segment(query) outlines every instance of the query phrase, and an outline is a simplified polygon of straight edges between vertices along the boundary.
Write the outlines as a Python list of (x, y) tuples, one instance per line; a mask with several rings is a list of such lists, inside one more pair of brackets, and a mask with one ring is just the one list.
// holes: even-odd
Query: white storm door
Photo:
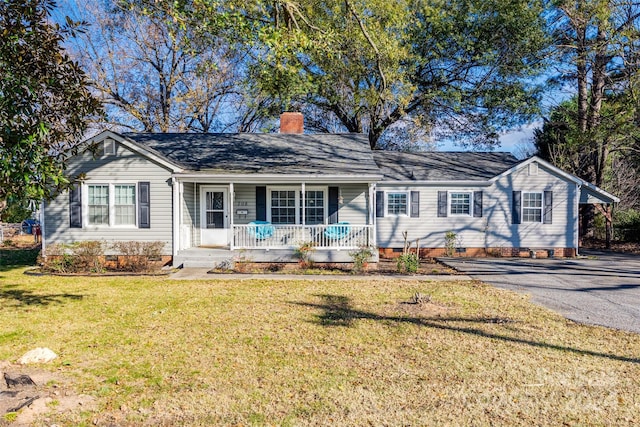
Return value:
[(228, 193), (228, 189), (223, 187), (215, 187), (203, 186), (201, 189), (201, 246), (227, 246), (229, 242)]

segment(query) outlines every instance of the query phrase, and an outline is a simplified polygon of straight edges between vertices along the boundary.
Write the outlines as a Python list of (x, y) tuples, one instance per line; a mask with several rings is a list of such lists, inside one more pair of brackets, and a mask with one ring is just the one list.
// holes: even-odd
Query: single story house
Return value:
[(360, 247), (379, 248), (377, 254), (392, 256), (402, 251), (406, 238), (425, 255), (443, 255), (447, 246), (446, 233), (453, 237), (456, 253), (477, 256), (493, 253), (512, 256), (531, 249), (554, 250), (556, 256), (576, 256), (578, 248), (578, 205), (584, 203), (610, 204), (619, 201), (616, 197), (534, 156), (521, 162), (508, 153), (445, 152), (409, 153), (371, 150), (365, 134), (303, 134), (302, 114), (284, 113), (279, 134), (163, 134), (103, 132), (87, 141), (86, 147), (68, 166), (69, 175), (79, 177), (72, 190), (43, 205), (42, 237), (45, 255), (47, 245), (87, 240), (164, 242), (164, 255), (176, 265), (213, 266), (216, 262), (241, 258), (256, 262), (293, 262), (294, 250), (307, 242), (315, 247), (313, 258), (319, 262), (351, 262), (349, 252)]

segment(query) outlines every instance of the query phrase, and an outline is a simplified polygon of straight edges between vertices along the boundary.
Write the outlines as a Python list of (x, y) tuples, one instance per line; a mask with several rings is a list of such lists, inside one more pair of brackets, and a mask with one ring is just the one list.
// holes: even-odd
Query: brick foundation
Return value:
[[(247, 272), (267, 270), (273, 272), (282, 272), (284, 273), (298, 270), (305, 267), (301, 266), (299, 262), (235, 262), (235, 266), (234, 270), (237, 272)], [(345, 270), (353, 270), (353, 263), (345, 263), (341, 262), (331, 263), (315, 262), (311, 265), (315, 268)], [(365, 271), (374, 271), (378, 269), (378, 265), (377, 262), (369, 262), (364, 268)]]
[[(550, 249), (554, 251), (553, 258), (571, 258), (577, 256), (574, 248), (548, 248), (543, 249), (535, 248), (514, 248), (498, 247), (496, 248), (467, 248), (459, 249), (452, 255), (455, 257), (515, 257), (532, 258), (532, 253), (535, 253), (535, 258), (548, 258)], [(446, 248), (420, 248), (420, 257), (424, 258), (447, 257)], [(391, 259), (399, 257), (402, 253), (402, 248), (379, 248), (379, 254), (380, 258)], [(416, 249), (412, 247), (411, 252), (415, 253)]]

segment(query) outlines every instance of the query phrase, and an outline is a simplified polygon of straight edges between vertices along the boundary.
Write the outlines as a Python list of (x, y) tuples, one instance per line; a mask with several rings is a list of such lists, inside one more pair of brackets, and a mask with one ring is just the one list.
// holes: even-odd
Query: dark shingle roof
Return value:
[(373, 155), (366, 136), (361, 134), (257, 134), (247, 133), (235, 134), (227, 133), (223, 134), (153, 133), (126, 133), (122, 135), (138, 144), (148, 148), (187, 170), (217, 173), (305, 174), (349, 175), (379, 175), (380, 171), (373, 159)]
[(450, 181), (473, 180), (486, 180), (494, 177), (514, 166), (520, 162), (511, 153), (495, 152), (425, 152), (415, 153), (384, 151), (374, 151), (374, 158), (383, 176), (383, 181)]
[(371, 152), (366, 135), (360, 134), (269, 134), (249, 133), (233, 134), (229, 133), (213, 134), (181, 133), (124, 133), (125, 137), (189, 171), (216, 173), (240, 173), (306, 175), (383, 175), (385, 181), (441, 181), (484, 180), (492, 178), (517, 164), (518, 160), (509, 153), (465, 152), (424, 152), (414, 153), (376, 150)]

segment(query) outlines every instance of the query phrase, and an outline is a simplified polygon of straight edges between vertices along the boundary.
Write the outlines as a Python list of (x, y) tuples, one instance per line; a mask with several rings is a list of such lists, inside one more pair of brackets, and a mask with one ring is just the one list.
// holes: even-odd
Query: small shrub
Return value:
[(310, 259), (312, 255), (315, 250), (315, 242), (301, 242), (295, 250), (295, 256), (299, 259), (299, 263), (302, 268), (307, 268), (312, 266), (314, 262)]
[(74, 266), (76, 272), (88, 272), (99, 273), (104, 271), (104, 246), (103, 242), (97, 241), (82, 241), (71, 244), (71, 254), (74, 258), (71, 262)]
[(42, 259), (42, 268), (47, 271), (58, 273), (81, 273), (100, 272), (104, 271), (104, 256), (103, 243), (98, 241), (84, 241), (68, 244), (54, 244), (46, 247), (46, 259)]
[(234, 271), (241, 273), (245, 273), (249, 271), (249, 267), (253, 260), (246, 252), (245, 250), (241, 250), (234, 258), (233, 261)]
[(214, 266), (214, 270), (223, 271), (231, 271), (232, 269), (232, 261), (230, 260), (224, 260), (219, 262)]
[(124, 257), (124, 261), (118, 265), (118, 268), (134, 272), (146, 272), (151, 270), (157, 265), (153, 262), (161, 258), (164, 246), (164, 242), (160, 241), (145, 242), (137, 241), (122, 241), (113, 243), (112, 248), (120, 255)]
[(2, 242), (3, 246), (8, 247), (14, 246), (15, 242), (11, 239), (6, 239)]
[(449, 257), (453, 257), (455, 253), (456, 245), (457, 235), (454, 231), (449, 231), (445, 233), (445, 247), (446, 255)]
[(352, 259), (353, 265), (353, 271), (357, 273), (363, 272), (366, 268), (373, 257), (374, 253), (372, 247), (363, 246), (358, 249), (348, 253)]
[(270, 272), (278, 272), (283, 270), (285, 266), (283, 263), (271, 263), (266, 266), (266, 270)]
[(417, 273), (419, 266), (419, 256), (415, 253), (407, 252), (398, 257), (397, 262), (397, 269), (399, 273)]
[(52, 244), (47, 247), (46, 252), (47, 256), (43, 258), (39, 258), (39, 260), (43, 270), (58, 273), (63, 273), (68, 272), (68, 268), (63, 261), (64, 261), (63, 255), (65, 255), (66, 245), (60, 244)]

